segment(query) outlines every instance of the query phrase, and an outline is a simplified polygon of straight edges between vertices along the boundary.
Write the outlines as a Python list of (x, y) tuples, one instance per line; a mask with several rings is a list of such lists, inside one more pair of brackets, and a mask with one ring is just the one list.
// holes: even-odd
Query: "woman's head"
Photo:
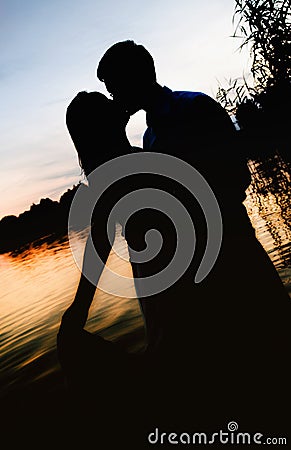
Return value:
[(107, 161), (126, 152), (129, 148), (129, 143), (126, 137), (125, 129), (128, 119), (127, 115), (119, 110), (112, 100), (109, 99), (104, 95), (98, 92), (79, 92), (69, 105), (66, 112), (66, 123), (68, 130), (78, 154), (80, 164), (87, 176), (97, 167)]

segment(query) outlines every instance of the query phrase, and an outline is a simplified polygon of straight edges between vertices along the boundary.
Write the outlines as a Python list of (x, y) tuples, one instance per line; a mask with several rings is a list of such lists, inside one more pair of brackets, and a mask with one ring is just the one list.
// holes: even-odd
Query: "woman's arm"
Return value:
[[(102, 220), (92, 226), (91, 231), (87, 239), (85, 249), (83, 260), (81, 277), (78, 286), (73, 303), (69, 307), (65, 312), (62, 318), (61, 327), (72, 330), (80, 330), (84, 328), (87, 320), (90, 307), (94, 297), (97, 286), (105, 264), (108, 258), (111, 248), (107, 233), (106, 221)], [(110, 233), (111, 235), (111, 243), (113, 241), (115, 230), (112, 229)]]

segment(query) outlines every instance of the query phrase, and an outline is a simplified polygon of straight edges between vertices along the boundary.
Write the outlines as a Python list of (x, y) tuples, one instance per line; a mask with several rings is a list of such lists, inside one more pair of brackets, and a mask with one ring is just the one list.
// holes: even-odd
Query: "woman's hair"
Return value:
[(109, 99), (104, 95), (98, 92), (87, 92), (83, 91), (78, 93), (68, 106), (66, 113), (66, 123), (68, 130), (78, 154), (80, 166), (84, 170), (86, 177), (102, 163), (117, 155), (117, 151), (121, 149), (117, 147), (117, 138), (114, 142), (113, 136), (116, 138), (123, 122), (117, 123), (115, 119), (115, 109), (113, 105), (113, 101)]

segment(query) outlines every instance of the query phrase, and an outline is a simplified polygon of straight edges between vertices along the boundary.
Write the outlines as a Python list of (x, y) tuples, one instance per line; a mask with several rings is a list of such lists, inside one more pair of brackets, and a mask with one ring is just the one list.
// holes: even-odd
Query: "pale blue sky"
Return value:
[[(154, 57), (159, 84), (178, 90), (202, 91), (214, 97), (217, 90), (217, 80), (240, 76), (247, 70), (248, 54), (236, 52), (240, 42), (230, 37), (233, 31), (232, 18), (235, 0), (152, 0), (142, 1), (124, 0), (120, 2), (113, 0), (102, 1), (94, 0), (0, 0), (0, 152), (1, 174), (0, 182), (1, 198), (0, 218), (9, 214), (18, 214), (44, 197), (58, 199), (62, 193), (81, 179), (77, 157), (64, 123), (65, 110), (71, 100), (79, 90), (98, 90), (106, 94), (104, 86), (95, 77), (97, 62), (109, 46), (120, 40), (132, 39), (146, 47)], [(141, 145), (141, 137), (145, 127), (145, 112), (140, 112), (130, 120), (127, 130), (130, 141), (136, 145)]]

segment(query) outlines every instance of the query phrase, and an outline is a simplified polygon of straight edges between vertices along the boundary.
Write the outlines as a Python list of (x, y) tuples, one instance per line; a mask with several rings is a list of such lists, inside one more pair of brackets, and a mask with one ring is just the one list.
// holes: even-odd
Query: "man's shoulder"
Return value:
[(211, 97), (207, 94), (199, 91), (182, 91), (171, 91), (172, 107), (174, 111), (178, 113), (183, 111), (190, 113), (190, 112), (194, 113), (198, 111), (201, 113), (204, 109), (209, 111), (209, 108), (217, 108), (217, 102)]
[(172, 111), (176, 113), (179, 116), (194, 117), (202, 119), (204, 117), (220, 117), (225, 116), (226, 112), (219, 102), (209, 95), (205, 93), (201, 92), (189, 91), (171, 91), (172, 103)]
[(199, 97), (203, 97), (207, 96), (205, 93), (197, 91), (188, 91), (182, 90), (184, 91), (172, 91), (171, 96), (175, 99), (183, 101), (191, 101), (195, 100)]
[(216, 104), (218, 103), (214, 98), (207, 94), (203, 92), (197, 91), (172, 91), (173, 97), (176, 100), (185, 103), (193, 103), (212, 104)]

